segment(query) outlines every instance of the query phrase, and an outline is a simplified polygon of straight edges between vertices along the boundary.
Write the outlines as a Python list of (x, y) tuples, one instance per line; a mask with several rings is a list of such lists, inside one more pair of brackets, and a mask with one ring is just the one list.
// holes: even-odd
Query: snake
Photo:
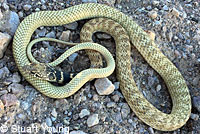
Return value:
[[(97, 26), (94, 24), (102, 22), (90, 22), (92, 26), (86, 26), (84, 38), (86, 38), (86, 42), (76, 45), (69, 49), (70, 52), (74, 52), (79, 50), (90, 49), (86, 51), (96, 51), (105, 57), (107, 66), (103, 68), (90, 68), (80, 72), (68, 83), (62, 86), (54, 86), (51, 82), (32, 76), (25, 71), (23, 67), (31, 63), (27, 55), (27, 47), (30, 42), (33, 33), (39, 26), (57, 26), (71, 23), (80, 20), (97, 18), (98, 21), (101, 18), (111, 19), (106, 21), (104, 27), (109, 27), (109, 34), (115, 39), (116, 47), (116, 63), (117, 77), (120, 83), (120, 88), (128, 104), (137, 117), (145, 123), (155, 129), (163, 131), (173, 131), (185, 125), (190, 116), (191, 110), (191, 97), (186, 82), (181, 74), (174, 64), (164, 55), (155, 43), (141, 27), (128, 16), (116, 9), (103, 4), (93, 3), (86, 3), (66, 8), (67, 9), (56, 11), (41, 11), (33, 13), (25, 18), (20, 24), (17, 29), (14, 36), (12, 49), (15, 61), (18, 68), (23, 77), (41, 93), (51, 98), (65, 98), (71, 96), (76, 92), (89, 80), (96, 78), (101, 78), (106, 77), (112, 73), (116, 64), (107, 50), (92, 42), (91, 41), (92, 32), (95, 32)], [(136, 48), (147, 62), (163, 79), (167, 87), (172, 100), (172, 108), (171, 113), (163, 113), (152, 105), (143, 95), (139, 90), (135, 82), (134, 82), (131, 70), (130, 55), (130, 51), (131, 47), (130, 43)], [(63, 57), (59, 57), (56, 63), (52, 64), (52, 66), (58, 65), (63, 59)], [(108, 33), (101, 27), (100, 30)], [(121, 26), (124, 30), (121, 29), (117, 30)], [(64, 54), (69, 56), (71, 54)], [(116, 23), (120, 25), (119, 27)]]

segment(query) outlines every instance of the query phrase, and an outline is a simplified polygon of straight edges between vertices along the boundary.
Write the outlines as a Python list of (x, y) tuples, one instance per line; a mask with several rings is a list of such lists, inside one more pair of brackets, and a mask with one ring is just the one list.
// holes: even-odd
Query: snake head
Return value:
[(33, 63), (31, 63), (22, 67), (24, 71), (25, 71), (31, 75), (38, 78), (49, 81), (54, 82), (55, 80), (55, 75), (54, 77), (55, 71), (55, 69), (47, 64), (43, 63), (37, 63), (39, 64)]

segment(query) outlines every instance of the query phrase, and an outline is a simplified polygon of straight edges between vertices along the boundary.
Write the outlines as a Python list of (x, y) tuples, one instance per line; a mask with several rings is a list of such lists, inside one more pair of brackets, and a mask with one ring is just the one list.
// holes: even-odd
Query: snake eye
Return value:
[(55, 78), (55, 76), (51, 73), (49, 76), (49, 80), (54, 80)]

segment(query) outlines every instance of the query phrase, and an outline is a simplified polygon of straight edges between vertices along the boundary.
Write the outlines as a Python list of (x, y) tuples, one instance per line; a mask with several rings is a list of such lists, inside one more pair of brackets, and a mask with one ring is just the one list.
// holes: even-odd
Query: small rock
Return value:
[(70, 39), (70, 37), (71, 31), (69, 30), (65, 31), (63, 31), (60, 37), (61, 40), (65, 41), (69, 41)]
[(180, 52), (177, 50), (175, 50), (174, 53), (177, 58), (180, 58), (181, 56)]
[[(21, 106), (23, 110), (27, 110), (29, 107), (29, 103), (25, 101), (22, 101), (21, 104)], [(30, 103), (30, 105), (31, 105), (31, 104)]]
[(8, 93), (8, 91), (6, 90), (0, 90), (0, 96)]
[(97, 0), (82, 0), (83, 3), (97, 3)]
[[(38, 33), (37, 33), (40, 37), (44, 37), (47, 31), (46, 28), (41, 29), (43, 30), (38, 30)], [(48, 34), (48, 36), (49, 36), (49, 35)]]
[(199, 84), (200, 80), (200, 78), (199, 77), (195, 77), (192, 82), (193, 85), (196, 86)]
[(10, 42), (11, 38), (11, 36), (5, 33), (1, 33), (0, 31), (0, 60), (3, 56), (5, 51), (6, 51), (7, 47)]
[(78, 23), (76, 22), (72, 22), (74, 23), (67, 24), (63, 26), (70, 30), (74, 30), (77, 29), (78, 25)]
[(163, 5), (163, 10), (168, 11), (169, 9), (167, 5), (165, 5), (164, 7)]
[(51, 33), (46, 34), (46, 37), (49, 38), (55, 38), (56, 36), (54, 31), (49, 32)]
[(15, 83), (19, 83), (21, 80), (21, 78), (18, 73), (14, 73), (12, 77), (11, 82)]
[(115, 116), (115, 120), (119, 123), (123, 122), (122, 121), (122, 117), (120, 112), (118, 112)]
[(115, 107), (116, 105), (116, 103), (112, 102), (108, 102), (107, 105), (108, 108)]
[(92, 115), (87, 119), (87, 123), (88, 127), (91, 127), (98, 124), (99, 123), (98, 114), (94, 114)]
[(153, 77), (148, 77), (148, 86), (152, 87), (155, 81)]
[(26, 12), (27, 11), (31, 9), (33, 7), (30, 5), (24, 5), (23, 8)]
[(180, 13), (176, 8), (173, 8), (171, 13), (175, 16), (178, 17), (179, 17)]
[(72, 54), (68, 57), (69, 61), (73, 63), (77, 57), (78, 55), (78, 53), (74, 53)]
[(2, 101), (0, 99), (0, 117), (4, 114), (5, 110), (4, 109), (4, 105)]
[(118, 96), (120, 95), (115, 94), (117, 95), (112, 96), (112, 99), (115, 101), (113, 102), (118, 102), (120, 97)]
[(98, 33), (96, 34), (98, 39), (111, 39), (111, 36), (109, 34), (103, 33)]
[(158, 1), (154, 1), (151, 3), (155, 6), (158, 6), (160, 2)]
[(120, 89), (119, 88), (120, 82), (116, 82), (114, 83), (115, 89), (116, 90)]
[(197, 97), (193, 97), (192, 102), (193, 100), (193, 105), (198, 111), (199, 113), (200, 111), (200, 96), (195, 96)]
[(130, 109), (128, 105), (128, 104), (125, 103), (122, 105), (121, 114), (123, 118), (127, 118), (128, 114), (130, 113)]
[(19, 18), (23, 18), (24, 15), (22, 11), (18, 12), (18, 14)]
[(54, 107), (51, 113), (52, 116), (56, 118), (57, 118), (57, 113), (55, 108)]
[(6, 19), (2, 19), (0, 22), (0, 31), (3, 31), (7, 33), (12, 36), (13, 36), (18, 26), (20, 21), (19, 22), (19, 17), (17, 13), (12, 11), (8, 11), (10, 12), (6, 12), (5, 15), (6, 16), (8, 16), (4, 18)]
[(0, 21), (3, 17), (3, 15), (0, 9)]
[(96, 101), (98, 101), (98, 95), (96, 94), (93, 95), (93, 100)]
[(157, 85), (156, 90), (158, 93), (161, 89), (161, 85)]
[(82, 109), (80, 113), (79, 112), (79, 117), (82, 118), (86, 116), (90, 115), (90, 111), (89, 111), (86, 109)]
[(112, 93), (114, 91), (115, 87), (112, 83), (108, 78), (100, 78), (102, 79), (97, 79), (95, 82), (95, 86), (97, 91), (99, 95), (108, 95)]
[(3, 94), (5, 95), (1, 96), (1, 99), (5, 106), (7, 107), (15, 105), (17, 105), (18, 102), (17, 97), (13, 94), (7, 93), (9, 94)]
[(47, 126), (51, 127), (52, 126), (52, 122), (50, 118), (46, 118), (46, 122)]
[(195, 114), (191, 113), (190, 118), (196, 121), (199, 119), (199, 115), (197, 114)]
[(8, 90), (10, 91), (11, 90), (13, 94), (18, 95), (16, 96), (20, 96), (25, 90), (24, 86), (20, 84), (16, 83), (12, 83), (12, 84), (8, 86)]
[(150, 134), (154, 134), (154, 131), (152, 127), (149, 127), (148, 130)]
[(76, 131), (72, 131), (68, 134), (88, 134), (80, 130)]
[(157, 12), (152, 10), (152, 11), (149, 12), (148, 15), (150, 17), (153, 19), (157, 18)]
[(3, 9), (5, 9), (7, 12), (9, 9), (9, 7), (5, 1), (2, 5)]
[(2, 79), (2, 80), (9, 76), (10, 74), (10, 72), (6, 66), (0, 69), (0, 79)]
[(171, 42), (172, 41), (173, 33), (170, 31), (166, 33), (166, 35), (167, 39)]
[(25, 119), (27, 117), (23, 114), (18, 114), (17, 117), (21, 119)]

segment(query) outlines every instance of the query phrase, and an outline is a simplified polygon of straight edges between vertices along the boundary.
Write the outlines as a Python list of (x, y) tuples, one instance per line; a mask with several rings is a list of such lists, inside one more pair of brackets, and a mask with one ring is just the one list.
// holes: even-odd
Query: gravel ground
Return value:
[[(0, 133), (8, 131), (4, 133), (13, 133), (17, 131), (20, 133), (27, 133), (34, 132), (43, 133), (60, 132), (65, 133), (69, 130), (71, 134), (145, 134), (166, 134), (170, 133), (177, 134), (200, 134), (200, 121), (199, 117), (200, 111), (200, 55), (199, 57), (200, 49), (200, 0), (166, 0), (155, 1), (151, 0), (147, 1), (127, 0), (124, 1), (120, 0), (70, 0), (66, 1), (62, 0), (6, 0), (0, 0), (0, 82)], [(12, 53), (12, 38), (17, 27), (22, 20), (31, 13), (46, 10), (58, 10), (86, 2), (102, 3), (116, 8), (129, 16), (141, 26), (145, 30), (149, 30), (155, 33), (156, 36), (155, 41), (164, 54), (173, 62), (180, 71), (185, 79), (189, 88), (193, 104), (191, 117), (183, 127), (173, 132), (162, 132), (149, 127), (136, 117), (126, 102), (119, 88), (119, 82), (117, 81), (115, 73), (104, 79), (94, 80), (85, 84), (76, 94), (65, 99), (52, 99), (43, 95), (32, 87), (21, 75), (15, 64)], [(166, 113), (170, 113), (172, 105), (170, 97), (165, 84), (161, 78), (146, 62), (133, 46), (132, 49), (132, 69), (135, 80), (139, 88), (145, 97), (156, 107), (160, 110)], [(80, 29), (87, 20), (83, 20), (67, 25), (55, 27), (41, 27), (36, 30), (31, 39), (43, 37), (50, 37), (72, 42), (80, 42), (79, 37)], [(34, 56), (41, 62), (49, 62), (55, 59), (69, 48), (57, 43), (42, 42), (37, 44), (32, 50)], [(89, 60), (83, 50), (72, 55), (63, 62), (58, 68), (64, 71), (74, 71), (78, 72), (89, 67)], [(111, 36), (101, 33), (95, 33), (94, 38), (95, 41), (105, 46), (114, 54), (115, 50), (114, 40)]]

